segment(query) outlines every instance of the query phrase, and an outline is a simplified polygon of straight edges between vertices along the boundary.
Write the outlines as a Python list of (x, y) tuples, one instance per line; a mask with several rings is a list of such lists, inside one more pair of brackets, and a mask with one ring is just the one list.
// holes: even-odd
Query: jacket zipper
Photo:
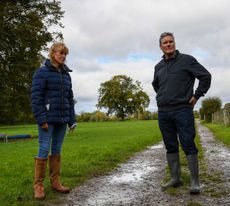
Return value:
[(58, 72), (60, 73), (61, 85), (61, 106), (62, 112), (61, 110), (62, 120), (63, 124), (64, 122), (64, 117), (63, 119), (64, 113), (64, 105), (63, 100), (64, 102), (63, 97), (63, 84), (62, 71)]
[[(166, 74), (165, 81), (167, 81), (168, 75), (169, 66), (169, 62), (166, 62)], [(166, 95), (167, 93), (168, 87), (167, 86), (168, 84), (166, 82)]]

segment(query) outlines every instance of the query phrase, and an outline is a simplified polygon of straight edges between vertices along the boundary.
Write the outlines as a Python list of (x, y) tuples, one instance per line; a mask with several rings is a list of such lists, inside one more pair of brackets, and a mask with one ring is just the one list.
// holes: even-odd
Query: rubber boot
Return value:
[(165, 184), (160, 187), (162, 188), (160, 189), (165, 190), (170, 187), (178, 187), (182, 185), (181, 174), (180, 164), (179, 157), (179, 153), (173, 153), (171, 154), (166, 154), (168, 164), (171, 176), (171, 180)]
[(70, 190), (69, 188), (64, 186), (61, 184), (59, 179), (60, 175), (61, 160), (61, 156), (59, 155), (52, 155), (50, 156), (49, 157), (49, 161), (50, 177), (51, 187), (55, 190), (62, 193), (66, 193), (65, 194), (70, 192)]
[(190, 193), (193, 194), (199, 194), (200, 192), (200, 188), (199, 173), (198, 158), (197, 154), (193, 155), (187, 155), (186, 157), (188, 162), (188, 166), (190, 171), (191, 177), (190, 175), (191, 182)]
[(40, 158), (36, 157), (35, 160), (35, 164), (34, 181), (34, 197), (37, 199), (41, 199), (41, 200), (45, 198), (44, 188), (43, 183), (45, 176), (46, 170), (47, 158)]

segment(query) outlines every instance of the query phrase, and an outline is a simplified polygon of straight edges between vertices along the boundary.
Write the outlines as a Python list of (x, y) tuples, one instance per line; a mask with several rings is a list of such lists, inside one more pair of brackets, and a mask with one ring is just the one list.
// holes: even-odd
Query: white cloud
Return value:
[[(193, 54), (207, 69), (211, 71), (213, 78), (212, 86), (207, 96), (213, 95), (218, 96), (226, 101), (230, 102), (228, 91), (230, 84), (227, 79), (230, 78), (229, 68), (230, 62), (229, 53), (230, 55), (230, 27), (229, 16), (230, 0), (214, 0), (210, 1), (206, 0), (192, 0), (188, 1), (184, 0), (115, 0), (66, 0), (61, 3), (65, 12), (63, 23), (65, 26), (63, 32), (66, 44), (70, 47), (70, 53), (68, 57), (68, 65), (74, 69), (73, 78), (75, 95), (78, 100), (77, 109), (81, 111), (94, 110), (98, 95), (98, 89), (101, 82), (109, 80), (113, 75), (120, 74), (125, 74), (141, 82), (144, 89), (151, 97), (151, 109), (156, 110), (155, 100), (154, 99), (155, 95), (151, 87), (154, 65), (160, 58), (162, 54), (158, 46), (158, 39), (161, 32), (168, 31), (175, 33), (177, 48), (183, 53)], [(135, 58), (131, 57), (135, 54)]]

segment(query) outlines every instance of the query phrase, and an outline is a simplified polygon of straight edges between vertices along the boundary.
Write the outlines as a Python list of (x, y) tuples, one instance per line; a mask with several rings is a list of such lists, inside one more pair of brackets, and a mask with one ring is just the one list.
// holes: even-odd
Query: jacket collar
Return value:
[[(50, 59), (46, 59), (44, 65), (48, 67), (50, 69), (56, 69), (51, 62)], [(68, 72), (72, 72), (71, 68), (70, 70), (69, 68), (65, 63), (62, 68), (63, 71)]]
[(175, 50), (175, 51), (171, 58), (170, 59), (166, 59), (166, 58), (164, 54), (162, 57), (164, 61), (168, 61), (176, 59), (180, 54), (179, 50)]

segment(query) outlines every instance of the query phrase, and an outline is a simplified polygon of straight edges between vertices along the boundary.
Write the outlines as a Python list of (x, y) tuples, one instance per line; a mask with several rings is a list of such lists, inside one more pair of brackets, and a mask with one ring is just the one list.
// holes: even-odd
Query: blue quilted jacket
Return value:
[(52, 65), (49, 59), (47, 59), (44, 65), (36, 71), (33, 77), (31, 97), (32, 101), (32, 110), (34, 114), (36, 120), (39, 125), (41, 125), (44, 123), (56, 124), (57, 123), (68, 123), (69, 126), (76, 122), (74, 108), (74, 103), (72, 87), (71, 78), (69, 74), (70, 70), (65, 64), (60, 72)]

